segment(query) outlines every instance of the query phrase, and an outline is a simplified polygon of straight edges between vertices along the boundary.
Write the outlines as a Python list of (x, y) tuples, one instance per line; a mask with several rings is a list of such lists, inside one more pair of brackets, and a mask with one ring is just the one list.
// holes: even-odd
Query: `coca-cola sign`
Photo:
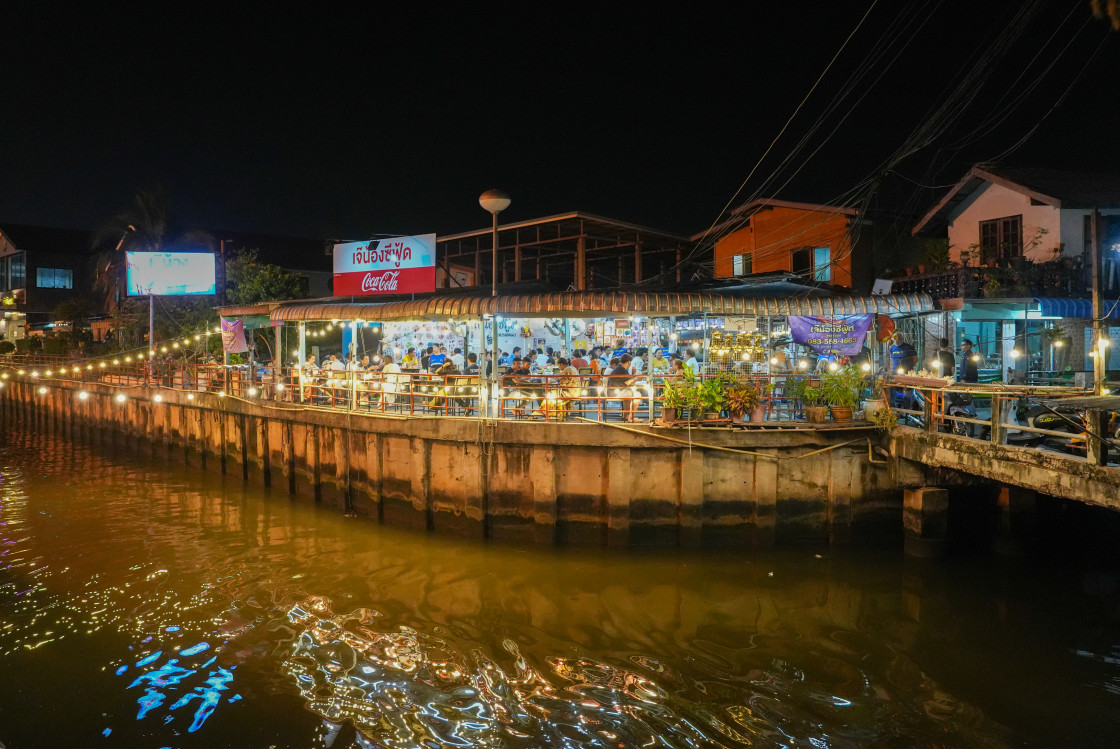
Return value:
[(362, 280), (361, 289), (363, 293), (380, 293), (384, 292), (397, 291), (400, 272), (396, 271), (391, 272), (387, 271), (380, 274), (366, 273)]
[(429, 292), (435, 290), (435, 234), (410, 237), (400, 237), (364, 242), (339, 243), (334, 246), (334, 294), (341, 296)]

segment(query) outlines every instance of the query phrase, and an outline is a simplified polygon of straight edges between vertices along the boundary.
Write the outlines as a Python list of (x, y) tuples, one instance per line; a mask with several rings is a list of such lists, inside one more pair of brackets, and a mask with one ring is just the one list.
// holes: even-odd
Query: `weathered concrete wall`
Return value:
[(1093, 466), (1083, 460), (1053, 452), (1014, 446), (998, 445), (949, 434), (932, 433), (905, 427), (894, 430), (890, 452), (904, 462), (924, 463), (942, 468), (942, 480), (936, 483), (944, 483), (944, 472), (956, 471), (975, 477), (982, 477), (990, 481), (1032, 490), (1042, 494), (1076, 500), (1120, 511), (1120, 470), (1114, 467)]
[(0, 395), (0, 418), (8, 425), (20, 423), (114, 450), (145, 454), (232, 475), (351, 513), (395, 525), (507, 541), (609, 545), (665, 544), (694, 546), (716, 544), (758, 545), (805, 540), (841, 542), (867, 528), (901, 530), (902, 500), (900, 486), (919, 482), (904, 480), (896, 466), (870, 456), (876, 433), (859, 428), (692, 431), (680, 429), (635, 428), (626, 430), (587, 423), (497, 422), (470, 419), (394, 418), (237, 400), (208, 393), (162, 391), (159, 403), (142, 387), (129, 390), (125, 401), (116, 400), (117, 388), (87, 384), (88, 398), (79, 401), (77, 389), (55, 382), (41, 395), (33, 382), (9, 382)]

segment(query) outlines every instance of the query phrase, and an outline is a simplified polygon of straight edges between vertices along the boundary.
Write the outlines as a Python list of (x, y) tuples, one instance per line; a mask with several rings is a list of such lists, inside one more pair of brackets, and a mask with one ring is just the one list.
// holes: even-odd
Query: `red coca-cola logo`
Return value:
[(367, 272), (362, 280), (361, 289), (362, 293), (371, 292), (376, 292), (393, 291), (397, 290), (400, 271), (386, 271), (379, 274)]

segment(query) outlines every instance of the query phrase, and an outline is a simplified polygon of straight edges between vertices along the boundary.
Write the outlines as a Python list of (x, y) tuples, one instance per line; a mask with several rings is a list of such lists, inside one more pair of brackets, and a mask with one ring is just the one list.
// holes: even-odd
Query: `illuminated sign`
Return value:
[(336, 244), (333, 250), (334, 292), (337, 296), (390, 294), (428, 292), (435, 291), (435, 256), (436, 234)]
[(215, 256), (211, 253), (159, 252), (127, 252), (127, 292), (129, 296), (180, 295), (207, 295), (216, 293), (215, 266)]

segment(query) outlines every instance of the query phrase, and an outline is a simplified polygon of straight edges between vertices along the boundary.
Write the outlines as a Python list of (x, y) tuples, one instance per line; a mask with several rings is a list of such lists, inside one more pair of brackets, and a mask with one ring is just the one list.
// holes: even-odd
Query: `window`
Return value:
[(1014, 216), (979, 222), (980, 253), (983, 259), (1004, 259), (1023, 255), (1022, 222), (1022, 215)]
[(36, 274), (36, 287), (41, 288), (73, 289), (73, 271), (68, 269), (38, 268)]
[(0, 259), (0, 290), (12, 290), (26, 288), (26, 254), (22, 252), (17, 252)]
[(791, 269), (793, 273), (803, 276), (807, 279), (820, 282), (831, 282), (831, 251), (829, 247), (818, 247), (816, 248), (803, 248), (793, 251), (791, 258)]
[(813, 280), (820, 282), (831, 282), (831, 260), (829, 247), (819, 247), (813, 249)]
[(733, 275), (738, 276), (749, 275), (753, 273), (752, 255), (748, 254), (740, 254), (733, 256)]

